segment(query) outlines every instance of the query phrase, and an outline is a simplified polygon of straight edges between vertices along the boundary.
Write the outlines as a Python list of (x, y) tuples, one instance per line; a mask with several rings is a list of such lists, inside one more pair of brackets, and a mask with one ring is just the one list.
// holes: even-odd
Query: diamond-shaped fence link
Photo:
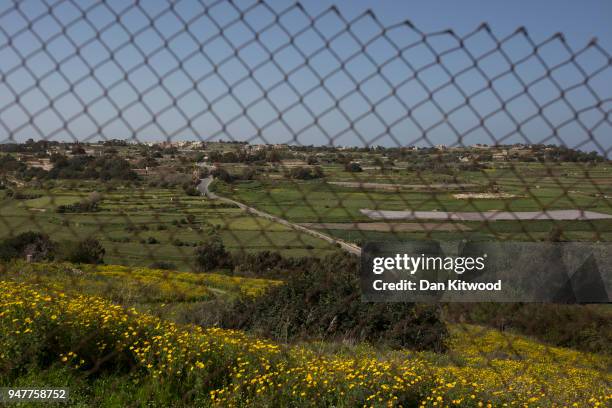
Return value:
[[(123, 305), (201, 301), (222, 294), (263, 291), (264, 283), (248, 277), (248, 266), (234, 267), (234, 281), (219, 284), (214, 276), (189, 274), (207, 262), (197, 256), (202, 246), (228, 254), (260, 254), (260, 259), (315, 257), (344, 252), (359, 256), (363, 242), (411, 239), (579, 240), (608, 242), (612, 228), (612, 178), (609, 160), (612, 148), (612, 55), (594, 39), (582, 48), (571, 47), (561, 33), (537, 43), (523, 27), (501, 38), (485, 24), (462, 36), (452, 30), (425, 33), (409, 21), (385, 25), (371, 10), (349, 19), (334, 6), (313, 16), (302, 4), (272, 5), (265, 1), (127, 1), (27, 0), (0, 3), (0, 239), (11, 240), (29, 231), (45, 233), (54, 243), (35, 241), (20, 249), (31, 264), (18, 264), (31, 272), (30, 281), (57, 290), (56, 278), (85, 293), (104, 293)], [(548, 404), (550, 382), (534, 374), (541, 361), (531, 365), (523, 343), (514, 348), (515, 335), (504, 336), (504, 353), (482, 344), (473, 326), (458, 325), (459, 313), (449, 313), (476, 350), (493, 377), (510, 382), (500, 359), (526, 359), (512, 374), (539, 384), (544, 407)], [(67, 252), (72, 263), (39, 264), (48, 251)], [(107, 266), (84, 266), (101, 246)], [(543, 347), (548, 362), (557, 360), (560, 351)], [(609, 381), (607, 373), (588, 374)], [(98, 276), (83, 285), (83, 275)], [(218, 262), (213, 268), (227, 269), (229, 264)], [(104, 362), (87, 367), (95, 372)]]

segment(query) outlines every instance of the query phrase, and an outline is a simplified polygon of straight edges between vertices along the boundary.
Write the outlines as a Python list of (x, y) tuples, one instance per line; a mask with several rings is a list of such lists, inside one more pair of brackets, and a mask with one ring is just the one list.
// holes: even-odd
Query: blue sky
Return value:
[[(354, 0), (349, 3), (338, 3), (338, 7), (347, 15), (354, 15), (369, 8), (375, 11), (377, 16), (383, 21), (391, 23), (409, 19), (426, 31), (442, 30), (451, 28), (462, 34), (473, 29), (483, 22), (488, 22), (495, 34), (502, 36), (510, 33), (520, 26), (525, 26), (535, 40), (540, 41), (558, 32), (564, 33), (569, 43), (576, 47), (582, 46), (596, 36), (608, 51), (612, 51), (612, 2), (605, 0), (515, 0), (511, 1), (495, 0), (458, 0), (403, 1), (381, 0), (377, 1), (361, 0)], [(306, 3), (308, 9), (314, 11), (329, 6), (334, 1), (315, 1)]]
[[(226, 139), (279, 143), (354, 145), (410, 145), (539, 142), (563, 144), (607, 154), (611, 146), (612, 68), (608, 58), (612, 47), (612, 2), (606, 1), (375, 1), (303, 1), (303, 8), (286, 1), (267, 0), (260, 4), (248, 1), (177, 1), (171, 10), (166, 0), (138, 2), (111, 0), (104, 4), (92, 1), (28, 0), (0, 4), (0, 141), (34, 139), (70, 140), (127, 139), (149, 140)], [(586, 47), (594, 36), (599, 38), (598, 46)], [(558, 37), (546, 42), (556, 32), (562, 32), (565, 43)], [(529, 34), (512, 34), (523, 25)], [(476, 29), (485, 21), (491, 30)], [(339, 14), (328, 8), (335, 4)], [(403, 23), (408, 19), (415, 28)]]

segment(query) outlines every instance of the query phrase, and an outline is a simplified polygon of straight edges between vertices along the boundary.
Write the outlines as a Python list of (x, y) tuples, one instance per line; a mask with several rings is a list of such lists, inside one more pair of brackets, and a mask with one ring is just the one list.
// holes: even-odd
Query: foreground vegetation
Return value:
[[(75, 378), (75, 402), (95, 406), (119, 406), (133, 400), (135, 391), (140, 398), (139, 404), (151, 406), (186, 405), (211, 406), (241, 405), (246, 406), (352, 406), (361, 405), (386, 406), (565, 406), (575, 404), (582, 406), (603, 406), (610, 401), (608, 361), (589, 354), (544, 346), (526, 339), (472, 326), (454, 327), (451, 352), (446, 355), (424, 352), (378, 350), (365, 346), (339, 346), (320, 344), (286, 346), (252, 337), (239, 331), (179, 325), (129, 308), (125, 308), (98, 297), (68, 294), (29, 284), (3, 281), (0, 286), (3, 297), (0, 303), (0, 366), (3, 384), (40, 380), (32, 374), (46, 375), (46, 385), (57, 370), (64, 370)], [(101, 387), (115, 385), (111, 377), (123, 379), (125, 383), (110, 395), (99, 392)], [(154, 380), (160, 386), (150, 387)]]
[(65, 290), (74, 293), (102, 296), (124, 305), (172, 302), (189, 302), (208, 299), (218, 295), (231, 299), (241, 295), (252, 296), (261, 295), (267, 288), (280, 284), (277, 280), (262, 279), (223, 275), (218, 273), (197, 273), (115, 265), (99, 265), (62, 263), (29, 263), (18, 261), (5, 265), (0, 270), (0, 279), (31, 283), (52, 289)]
[(233, 204), (202, 198), (195, 186), (202, 177), (214, 174), (216, 192), (296, 223), (318, 223), (323, 232), (353, 242), (422, 238), (536, 240), (612, 240), (612, 221), (449, 222), (445, 229), (429, 231), (413, 220), (402, 232), (393, 231), (394, 222), (359, 232), (349, 228), (355, 220), (375, 227), (360, 209), (469, 211), (566, 209), (575, 208), (611, 214), (612, 176), (610, 162), (596, 155), (546, 146), (482, 147), (454, 149), (348, 149), (276, 146), (257, 147), (232, 143), (150, 146), (114, 141), (96, 144), (31, 143), (0, 147), (0, 261), (0, 365), (0, 386), (70, 386), (74, 406), (436, 406), (604, 406), (610, 404), (610, 310), (609, 306), (489, 304), (451, 305), (377, 304), (361, 302), (356, 259), (339, 254), (339, 248), (282, 224), (246, 213)]

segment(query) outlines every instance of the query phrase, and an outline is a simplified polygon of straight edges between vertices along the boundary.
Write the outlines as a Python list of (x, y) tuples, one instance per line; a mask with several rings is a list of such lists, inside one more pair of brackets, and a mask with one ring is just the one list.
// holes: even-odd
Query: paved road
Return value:
[(324, 240), (333, 244), (338, 244), (343, 249), (348, 252), (359, 256), (361, 253), (361, 248), (358, 246), (330, 236), (303, 226), (298, 224), (293, 223), (282, 218), (264, 212), (240, 202), (228, 198), (222, 197), (209, 190), (209, 187), (213, 180), (214, 179), (210, 176), (201, 180), (197, 187), (201, 194), (210, 199), (218, 200), (223, 202), (232, 204), (237, 206), (246, 212), (284, 225), (296, 230), (306, 233), (310, 235)]

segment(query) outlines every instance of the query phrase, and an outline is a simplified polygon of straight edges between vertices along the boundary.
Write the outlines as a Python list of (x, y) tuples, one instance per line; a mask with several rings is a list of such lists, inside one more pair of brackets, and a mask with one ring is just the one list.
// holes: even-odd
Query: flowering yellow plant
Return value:
[[(324, 351), (325, 345), (284, 346), (249, 336), (239, 331), (177, 324), (119, 306), (99, 297), (68, 294), (23, 283), (0, 281), (0, 369), (7, 371), (20, 368), (34, 361), (54, 361), (81, 370), (96, 370), (111, 366), (114, 370), (129, 369), (133, 377), (149, 376), (176, 386), (217, 406), (249, 405), (264, 406), (523, 406), (603, 406), (610, 402), (609, 384), (611, 379), (606, 364), (585, 353), (544, 346), (527, 339), (473, 326), (457, 326), (453, 328), (453, 349), (449, 355), (402, 351), (381, 353), (369, 348), (352, 348), (352, 353)], [(51, 336), (55, 344), (52, 350), (46, 343)]]

